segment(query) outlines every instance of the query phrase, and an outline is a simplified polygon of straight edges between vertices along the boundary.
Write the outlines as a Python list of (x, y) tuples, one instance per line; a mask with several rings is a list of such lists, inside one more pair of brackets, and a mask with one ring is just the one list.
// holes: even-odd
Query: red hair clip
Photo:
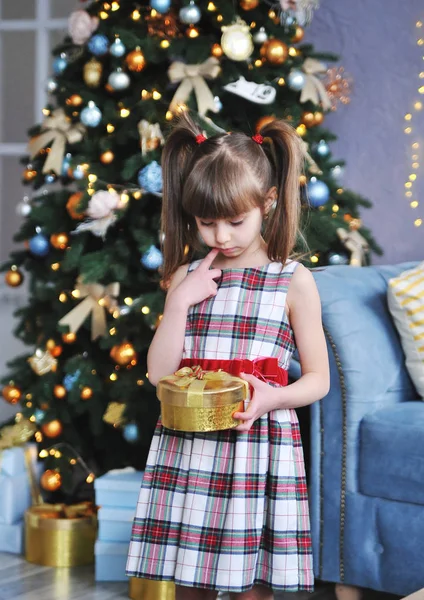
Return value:
[(203, 143), (207, 138), (202, 134), (198, 134), (195, 139), (197, 144), (199, 144)]
[(261, 134), (257, 134), (253, 136), (252, 135), (252, 140), (256, 142), (258, 144), (262, 145), (264, 140), (264, 138)]

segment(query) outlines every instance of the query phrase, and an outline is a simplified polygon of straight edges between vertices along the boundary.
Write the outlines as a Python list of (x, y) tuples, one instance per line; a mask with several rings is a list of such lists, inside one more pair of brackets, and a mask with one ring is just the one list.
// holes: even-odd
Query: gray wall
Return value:
[(416, 138), (420, 143), (420, 167), (414, 197), (422, 201), (416, 210), (411, 209), (403, 190), (411, 168), (410, 149), (412, 138), (404, 133), (404, 115), (411, 111), (414, 99), (421, 99), (424, 105), (424, 96), (417, 93), (418, 85), (424, 85), (424, 79), (418, 79), (419, 72), (424, 70), (424, 46), (419, 47), (416, 42), (418, 31), (424, 39), (424, 26), (419, 31), (414, 24), (420, 19), (424, 22), (424, 0), (322, 0), (311, 25), (306, 31), (305, 42), (312, 42), (317, 50), (334, 52), (340, 55), (339, 63), (354, 79), (354, 89), (350, 105), (341, 108), (326, 118), (325, 124), (340, 138), (332, 146), (335, 156), (347, 162), (343, 181), (345, 185), (369, 198), (374, 204), (372, 209), (363, 211), (363, 220), (371, 229), (384, 251), (384, 256), (374, 258), (375, 263), (393, 263), (411, 259), (424, 260), (424, 224), (417, 228), (412, 222), (419, 217), (424, 220), (424, 107), (419, 114), (413, 110)]

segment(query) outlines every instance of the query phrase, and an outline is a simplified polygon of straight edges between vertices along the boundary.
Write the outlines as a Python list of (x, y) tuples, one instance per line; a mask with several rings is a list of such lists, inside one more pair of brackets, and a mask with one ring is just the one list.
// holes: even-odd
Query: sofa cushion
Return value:
[(424, 403), (417, 401), (411, 401), (398, 404), (368, 414), (361, 420), (360, 439), (359, 485), (362, 493), (370, 496), (418, 504), (424, 504)]
[(406, 360), (405, 363), (414, 384), (420, 396), (424, 399), (424, 261), (416, 267), (405, 271), (398, 276), (389, 280), (388, 293), (388, 305), (399, 333)]

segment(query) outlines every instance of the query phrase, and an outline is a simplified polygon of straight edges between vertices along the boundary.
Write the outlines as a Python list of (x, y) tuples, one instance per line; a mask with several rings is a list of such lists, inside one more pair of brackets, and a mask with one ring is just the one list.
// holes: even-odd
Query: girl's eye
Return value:
[(200, 222), (201, 225), (205, 227), (209, 227), (213, 225), (213, 222)]
[(239, 226), (243, 224), (243, 220), (235, 222), (231, 222), (231, 225), (234, 226)]

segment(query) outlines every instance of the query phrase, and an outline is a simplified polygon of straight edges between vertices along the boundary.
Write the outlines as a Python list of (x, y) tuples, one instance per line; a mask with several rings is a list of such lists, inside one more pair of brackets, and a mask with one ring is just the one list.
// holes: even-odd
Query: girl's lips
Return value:
[(218, 248), (221, 253), (226, 254), (234, 252), (237, 248), (233, 247), (235, 248), (228, 248), (224, 249)]

